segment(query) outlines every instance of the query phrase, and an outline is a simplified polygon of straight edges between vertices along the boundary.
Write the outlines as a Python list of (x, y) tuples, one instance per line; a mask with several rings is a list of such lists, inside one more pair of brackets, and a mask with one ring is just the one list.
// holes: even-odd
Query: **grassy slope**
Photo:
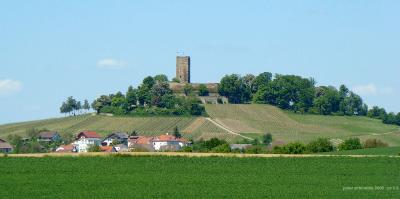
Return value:
[(233, 141), (236, 137), (228, 133), (214, 125), (206, 121), (201, 117), (119, 117), (85, 115), (79, 116), (36, 121), (2, 125), (0, 125), (0, 137), (5, 138), (11, 134), (18, 134), (22, 136), (25, 136), (26, 129), (35, 128), (41, 129), (45, 128), (51, 130), (57, 131), (61, 133), (75, 133), (86, 130), (92, 130), (104, 135), (108, 134), (115, 131), (130, 132), (135, 130), (141, 135), (153, 136), (168, 133), (172, 133), (176, 126), (183, 131), (184, 136), (188, 138), (203, 138), (216, 137)]
[[(0, 197), (21, 199), (28, 198), (400, 198), (400, 190), (387, 190), (391, 186), (399, 186), (400, 180), (400, 175), (398, 171), (400, 164), (400, 158), (351, 158), (347, 157), (323, 158), (219, 158), (215, 157), (201, 158), (166, 157), (128, 157), (124, 158), (108, 157), (98, 157), (82, 158), (64, 157), (60, 158), (0, 158), (0, 171), (5, 171), (0, 176)], [(386, 190), (362, 190), (343, 191), (343, 187), (370, 187), (385, 186)]]
[[(234, 131), (252, 137), (260, 137), (263, 133), (268, 132), (272, 133), (275, 140), (282, 140), (286, 142), (299, 140), (305, 142), (320, 137), (325, 137), (343, 139), (352, 136), (357, 136), (363, 139), (372, 138), (378, 138), (383, 140), (393, 146), (400, 146), (400, 132), (398, 126), (388, 125), (382, 124), (381, 121), (364, 117), (327, 116), (309, 115), (301, 115), (283, 111), (275, 107), (267, 105), (206, 105), (207, 112), (213, 119)], [(178, 126), (183, 133), (185, 137), (195, 139), (217, 137), (233, 142), (240, 139), (236, 136), (229, 133), (201, 117), (118, 117), (85, 115), (82, 116), (52, 119), (38, 121), (0, 125), (0, 138), (5, 138), (10, 134), (17, 134), (24, 135), (26, 129), (33, 128), (45, 128), (58, 131), (62, 133), (67, 132), (75, 133), (85, 130), (94, 130), (104, 135), (114, 131), (121, 131), (130, 132), (134, 129), (143, 135), (157, 135), (165, 133), (172, 133), (175, 126)]]
[(289, 112), (283, 111), (273, 106), (265, 105), (207, 105), (206, 109), (209, 115), (214, 118), (220, 123), (229, 127), (236, 132), (259, 138), (263, 133), (268, 132), (272, 133), (276, 140), (293, 141), (297, 140), (304, 141), (308, 141), (320, 137), (325, 137), (343, 139), (353, 136), (357, 136), (363, 139), (370, 138), (378, 138), (383, 140), (392, 145), (400, 145), (400, 131), (398, 126), (384, 124), (379, 120), (363, 117), (333, 116), (307, 115), (296, 114)]

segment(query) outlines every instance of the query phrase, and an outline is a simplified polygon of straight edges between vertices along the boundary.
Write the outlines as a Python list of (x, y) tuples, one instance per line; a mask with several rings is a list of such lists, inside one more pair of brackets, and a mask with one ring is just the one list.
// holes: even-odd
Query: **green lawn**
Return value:
[(361, 149), (357, 150), (339, 151), (335, 152), (323, 153), (321, 154), (325, 154), (344, 155), (399, 155), (400, 153), (400, 147), (386, 147), (384, 148), (377, 148)]
[[(400, 158), (361, 158), (339, 157), (292, 158), (229, 158), (215, 157), (199, 158), (177, 157), (67, 157), (48, 158), (0, 158), (0, 198), (105, 198), (400, 198)], [(382, 185), (385, 190), (378, 190)], [(359, 190), (360, 188), (369, 190)]]

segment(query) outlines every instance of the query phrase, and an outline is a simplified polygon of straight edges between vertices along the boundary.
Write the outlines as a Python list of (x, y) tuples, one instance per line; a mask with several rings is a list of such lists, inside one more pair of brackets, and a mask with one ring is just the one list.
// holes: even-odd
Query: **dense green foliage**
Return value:
[(358, 138), (349, 138), (339, 145), (339, 150), (351, 150), (362, 149), (362, 145), (360, 139)]
[(324, 154), (343, 155), (389, 155), (396, 156), (400, 155), (400, 147), (383, 147), (379, 148), (369, 148), (354, 150), (338, 151), (326, 153), (322, 153)]
[(230, 103), (238, 104), (243, 103), (249, 103), (270, 104), (286, 110), (291, 110), (295, 112), (325, 115), (330, 115), (367, 116), (383, 120), (384, 124), (395, 124), (400, 125), (400, 114), (391, 113), (387, 114), (384, 108), (374, 107), (369, 111), (367, 105), (363, 101), (361, 97), (348, 89), (345, 85), (341, 85), (339, 90), (332, 86), (323, 86), (315, 87), (315, 79), (309, 78), (309, 79), (293, 75), (284, 75), (276, 74), (273, 79), (271, 73), (262, 73), (256, 76), (250, 74), (243, 77), (237, 74), (227, 75), (222, 78), (220, 82), (219, 89), (220, 94), (227, 97)]
[(306, 150), (312, 153), (326, 152), (330, 152), (335, 150), (335, 148), (329, 140), (330, 139), (324, 138), (320, 138), (307, 144), (306, 148), (308, 149)]
[(193, 89), (190, 84), (185, 85), (185, 91), (186, 97), (181, 97), (174, 95), (171, 89), (169, 88), (168, 79), (165, 75), (158, 75), (154, 77), (149, 76), (145, 78), (140, 86), (135, 89), (131, 86), (129, 87), (127, 92), (125, 95), (120, 92), (108, 95), (103, 95), (96, 99), (92, 104), (93, 109), (97, 111), (97, 113), (111, 113), (117, 115), (195, 115), (197, 116), (205, 114), (205, 110), (200, 101), (195, 97), (191, 95)]
[(399, 198), (399, 190), (368, 191), (364, 190), (351, 190), (345, 191), (344, 187), (358, 187), (383, 186), (387, 188), (399, 185), (400, 173), (396, 172), (400, 166), (400, 158), (350, 158), (346, 157), (312, 158), (221, 158), (214, 157), (200, 158), (166, 157), (108, 157), (74, 158), (70, 157), (54, 158), (0, 158), (0, 195), (4, 198), (134, 198)]

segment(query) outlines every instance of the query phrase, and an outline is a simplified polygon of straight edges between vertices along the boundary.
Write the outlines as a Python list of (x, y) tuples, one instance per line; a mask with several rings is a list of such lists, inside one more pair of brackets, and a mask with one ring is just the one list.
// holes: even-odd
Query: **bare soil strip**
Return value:
[(223, 153), (191, 153), (169, 152), (137, 152), (115, 153), (106, 153), (100, 152), (102, 153), (51, 153), (29, 154), (10, 154), (6, 155), (2, 154), (0, 157), (11, 157), (32, 158), (55, 157), (86, 157), (107, 156), (111, 157), (120, 155), (121, 156), (133, 156), (131, 157), (140, 156), (168, 156), (191, 157), (225, 157), (248, 158), (297, 158), (320, 157), (350, 157), (357, 158), (380, 157), (385, 157), (400, 158), (400, 156), (378, 155), (330, 155), (308, 154), (245, 154)]
[(239, 136), (249, 140), (253, 140), (254, 139), (246, 136), (244, 136), (231, 130), (219, 123), (210, 118), (207, 118), (205, 119), (211, 122), (217, 126), (231, 134)]

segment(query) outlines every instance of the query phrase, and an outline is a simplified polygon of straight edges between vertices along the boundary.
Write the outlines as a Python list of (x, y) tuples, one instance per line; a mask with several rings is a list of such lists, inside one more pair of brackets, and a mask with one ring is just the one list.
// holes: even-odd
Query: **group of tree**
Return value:
[(271, 104), (287, 110), (292, 110), (296, 112), (320, 114), (325, 115), (335, 114), (348, 115), (367, 115), (368, 107), (363, 102), (360, 96), (350, 91), (346, 86), (342, 85), (339, 90), (331, 86), (323, 86), (315, 87), (316, 83), (314, 79), (291, 75), (281, 75), (277, 74), (274, 78), (272, 74), (267, 71), (256, 76), (250, 74), (245, 76), (234, 74), (223, 77), (220, 83), (219, 90), (220, 94), (227, 97), (230, 103), (250, 103)]
[(378, 106), (374, 106), (373, 108), (368, 111), (367, 116), (373, 118), (377, 119), (381, 119), (385, 124), (390, 124), (399, 125), (400, 127), (400, 112), (396, 114), (392, 112), (388, 113), (386, 111), (384, 108), (379, 108)]
[(147, 76), (137, 88), (130, 86), (125, 94), (118, 92), (114, 94), (107, 95), (103, 95), (96, 99), (92, 104), (92, 108), (98, 113), (110, 113), (118, 115), (125, 115), (129, 114), (136, 115), (200, 115), (204, 114), (205, 110), (200, 101), (195, 96), (175, 96), (169, 86), (167, 75), (158, 75), (153, 77)]
[(63, 134), (61, 140), (50, 142), (42, 142), (38, 139), (41, 132), (48, 131), (50, 130), (45, 129), (39, 129), (34, 128), (30, 129), (27, 129), (25, 133), (25, 137), (23, 137), (19, 135), (13, 134), (14, 135), (9, 135), (7, 139), (8, 139), (10, 143), (13, 147), (13, 153), (38, 153), (53, 152), (56, 148), (62, 144), (65, 144), (71, 142), (73, 138), (73, 135), (68, 133)]
[(250, 74), (243, 76), (235, 74), (227, 75), (221, 79), (219, 87), (219, 93), (223, 96), (227, 97), (230, 103), (247, 103), (270, 104), (286, 110), (291, 110), (295, 112), (325, 115), (349, 115), (368, 116), (373, 118), (382, 119), (385, 124), (395, 124), (400, 125), (400, 113), (387, 113), (383, 108), (373, 107), (370, 111), (367, 105), (363, 101), (361, 97), (348, 89), (345, 85), (341, 85), (338, 89), (332, 86), (316, 86), (316, 81), (312, 78), (304, 78), (299, 76), (289, 75), (284, 75), (276, 74), (274, 79), (272, 73), (264, 72), (257, 76)]
[(90, 106), (88, 100), (84, 100), (83, 104), (83, 106), (81, 102), (73, 98), (75, 97), (69, 96), (65, 102), (62, 102), (62, 104), (60, 108), (60, 112), (64, 114), (67, 114), (72, 115), (70, 114), (76, 115), (77, 113), (81, 113), (81, 110), (89, 111), (91, 107)]

